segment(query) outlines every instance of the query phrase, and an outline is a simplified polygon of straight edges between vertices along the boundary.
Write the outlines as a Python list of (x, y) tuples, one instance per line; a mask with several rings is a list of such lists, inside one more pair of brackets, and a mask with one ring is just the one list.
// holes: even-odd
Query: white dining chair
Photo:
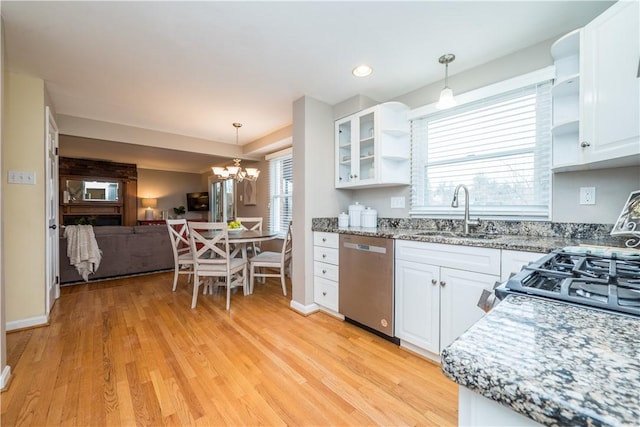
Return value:
[(180, 274), (189, 274), (187, 283), (190, 282), (194, 264), (193, 257), (190, 246), (188, 228), (186, 219), (167, 219), (166, 223), (171, 241), (174, 259), (174, 272), (173, 291), (176, 292), (178, 278)]
[[(282, 248), (280, 252), (265, 251), (260, 253), (249, 260), (250, 264), (250, 275), (249, 292), (253, 293), (255, 277), (280, 277), (282, 287), (283, 295), (287, 295), (285, 275), (291, 261), (292, 253), (292, 226), (290, 222), (288, 227), (286, 236), (283, 242)], [(260, 270), (262, 269), (278, 269), (278, 273), (269, 272), (268, 270)]]
[[(236, 217), (236, 221), (240, 221), (242, 229), (247, 230), (255, 230), (262, 231), (263, 219), (262, 217)], [(252, 242), (251, 246), (247, 246), (247, 250), (250, 251), (252, 256), (256, 255), (261, 251), (260, 243)]]
[(231, 289), (238, 286), (242, 286), (244, 295), (248, 294), (247, 262), (241, 258), (231, 258), (228, 237), (228, 227), (226, 223), (196, 222), (188, 222), (190, 247), (194, 257), (194, 282), (192, 302), (191, 308), (195, 308), (197, 302), (198, 290), (203, 278), (217, 277), (224, 280), (217, 280), (216, 285), (226, 287), (226, 310), (230, 310), (230, 303)]

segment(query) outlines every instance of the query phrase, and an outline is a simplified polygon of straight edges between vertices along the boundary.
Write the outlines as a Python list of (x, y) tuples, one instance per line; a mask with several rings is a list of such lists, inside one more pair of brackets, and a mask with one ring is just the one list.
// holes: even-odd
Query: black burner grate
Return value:
[(636, 315), (640, 315), (640, 256), (605, 256), (561, 250), (556, 250), (524, 268), (504, 284), (496, 289), (496, 293), (500, 299), (510, 292), (529, 294)]

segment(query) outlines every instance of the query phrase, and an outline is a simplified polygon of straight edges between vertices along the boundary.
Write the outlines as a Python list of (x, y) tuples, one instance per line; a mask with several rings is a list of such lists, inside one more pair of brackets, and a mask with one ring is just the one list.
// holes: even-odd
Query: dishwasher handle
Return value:
[(386, 254), (387, 250), (385, 247), (375, 246), (371, 245), (357, 244), (359, 243), (344, 242), (344, 247), (349, 249), (360, 250), (358, 251)]

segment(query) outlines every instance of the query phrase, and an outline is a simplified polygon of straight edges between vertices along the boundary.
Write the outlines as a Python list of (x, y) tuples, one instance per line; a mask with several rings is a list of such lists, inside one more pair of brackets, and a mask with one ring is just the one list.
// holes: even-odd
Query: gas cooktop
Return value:
[(500, 300), (510, 293), (526, 294), (633, 315), (640, 316), (640, 255), (611, 252), (593, 253), (587, 250), (576, 250), (572, 248), (556, 250), (523, 268), (506, 282), (496, 288), (496, 295)]

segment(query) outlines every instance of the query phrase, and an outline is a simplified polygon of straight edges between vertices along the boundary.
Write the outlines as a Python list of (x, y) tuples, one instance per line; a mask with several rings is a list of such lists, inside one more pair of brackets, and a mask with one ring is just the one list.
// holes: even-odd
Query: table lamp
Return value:
[(155, 198), (143, 198), (142, 201), (142, 208), (146, 208), (145, 213), (145, 220), (153, 220), (154, 218), (154, 213), (153, 209), (157, 207), (157, 199)]

